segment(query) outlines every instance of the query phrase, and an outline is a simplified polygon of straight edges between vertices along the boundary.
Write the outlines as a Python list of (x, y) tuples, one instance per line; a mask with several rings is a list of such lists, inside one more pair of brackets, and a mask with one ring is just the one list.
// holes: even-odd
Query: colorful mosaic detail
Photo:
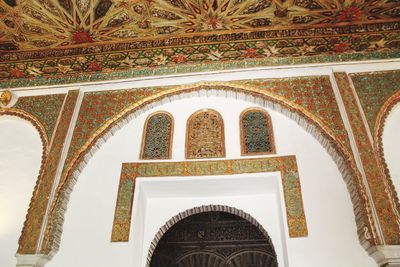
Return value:
[(364, 170), (372, 196), (378, 216), (386, 244), (391, 245), (400, 245), (400, 227), (398, 223), (398, 218), (396, 209), (396, 205), (393, 201), (393, 196), (387, 180), (379, 168), (379, 161), (371, 143), (368, 137), (367, 130), (358, 107), (356, 97), (353, 93), (350, 80), (346, 73), (335, 73), (335, 77), (341, 94), (342, 96), (352, 129)]
[[(293, 28), (277, 27), (267, 30), (261, 28), (253, 31), (241, 29), (231, 32), (223, 31), (204, 33), (187, 33), (181, 37), (160, 35), (158, 39), (149, 37), (128, 42), (126, 38), (119, 42), (93, 43), (95, 39), (87, 32), (72, 28), (65, 32), (69, 37), (64, 40), (67, 45), (74, 38), (79, 41), (71, 47), (67, 46), (56, 48), (52, 46), (47, 49), (0, 52), (0, 87), (13, 87), (73, 83), (130, 78), (135, 77), (241, 68), (261, 66), (284, 65), (342, 61), (356, 61), (372, 59), (400, 58), (399, 23), (394, 19), (384, 23), (371, 23), (366, 24), (347, 22), (342, 22), (336, 25), (326, 24), (321, 27), (302, 28), (297, 26)], [(21, 43), (21, 47), (34, 39), (29, 38)], [(55, 39), (54, 34), (45, 35)], [(22, 32), (18, 32), (15, 36), (21, 36)], [(42, 35), (38, 40), (44, 40)]]
[(282, 183), (284, 194), (289, 235), (291, 237), (304, 237), (308, 235), (307, 225), (303, 205), (299, 175), (295, 156), (286, 156), (282, 157), (256, 158), (250, 159), (201, 161), (142, 163), (123, 163), (122, 168), (121, 177), (117, 202), (112, 233), (112, 242), (127, 242), (129, 238), (135, 181), (137, 177), (156, 177), (179, 176), (227, 175), (249, 173), (275, 172), (277, 171), (281, 172)]
[(355, 88), (359, 99), (371, 131), (375, 131), (375, 126), (378, 115), (381, 108), (384, 104), (392, 95), (400, 90), (400, 71), (388, 71), (386, 72), (362, 73), (350, 74), (350, 76)]
[(186, 151), (186, 159), (207, 158), (212, 158), (225, 157), (225, 148), (224, 125), (222, 117), (217, 111), (210, 109), (204, 109), (196, 112), (190, 116), (187, 122)]
[(266, 154), (275, 153), (275, 146), (271, 119), (268, 113), (264, 110), (256, 108), (251, 108), (241, 113), (240, 120), (241, 146), (241, 151), (242, 155)]
[(171, 158), (171, 153), (173, 130), (173, 118), (171, 114), (164, 112), (158, 112), (151, 115), (147, 118), (144, 129), (142, 144), (141, 159), (167, 159)]
[(47, 160), (43, 163), (41, 173), (38, 179), (30, 205), (19, 242), (18, 254), (35, 254), (37, 250), (37, 245), (42, 227), (43, 220), (47, 209), (50, 194), (53, 187), (57, 169), (64, 146), (64, 142), (66, 137), (71, 120), (78, 94), (78, 91), (69, 91), (66, 101), (62, 109), (60, 120), (56, 126), (54, 140), (47, 156)]
[(103, 127), (106, 122), (119, 114), (119, 113), (133, 104), (136, 104), (146, 97), (153, 96), (168, 88), (140, 88), (140, 89), (93, 92), (85, 93), (75, 127), (67, 158), (65, 165), (68, 166), (72, 159), (72, 156), (84, 146), (86, 142), (91, 142), (90, 138), (101, 128)]
[(240, 81), (233, 81), (232, 84), (237, 84), (249, 86), (262, 89), (269, 93), (294, 105), (298, 105), (324, 123), (333, 133), (337, 137), (337, 141), (339, 142), (350, 151), (351, 151), (348, 135), (343, 122), (332, 86), (330, 82), (329, 76), (311, 76), (309, 77), (286, 78), (278, 79), (246, 80)]
[(52, 95), (43, 95), (37, 96), (19, 97), (17, 103), (12, 107), (16, 109), (22, 110), (31, 114), (37, 118), (41, 122), (45, 129), (48, 140), (51, 140), (56, 124), (59, 115), (66, 95), (64, 94), (56, 94)]

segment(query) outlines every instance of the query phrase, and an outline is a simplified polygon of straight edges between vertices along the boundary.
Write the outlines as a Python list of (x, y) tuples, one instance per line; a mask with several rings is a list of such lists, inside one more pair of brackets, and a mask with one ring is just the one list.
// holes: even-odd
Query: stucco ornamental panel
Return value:
[(165, 112), (158, 112), (154, 114), (151, 114), (147, 119), (144, 127), (144, 131), (142, 141), (141, 159), (167, 159), (171, 158), (171, 151), (173, 131), (173, 116)]
[(223, 119), (217, 111), (210, 109), (204, 109), (196, 112), (189, 117), (187, 124), (186, 151), (186, 158), (190, 159), (203, 158), (212, 158), (225, 157), (225, 148), (224, 125)]
[(303, 205), (299, 175), (295, 156), (284, 156), (282, 157), (256, 158), (250, 159), (226, 160), (221, 160), (194, 162), (188, 161), (184, 162), (124, 163), (122, 167), (120, 182), (111, 238), (112, 242), (127, 242), (129, 239), (134, 193), (135, 182), (137, 177), (195, 176), (210, 175), (224, 175), (249, 173), (275, 172), (280, 171), (284, 195), (288, 228), (290, 237), (303, 237), (308, 235), (307, 225)]
[(274, 139), (271, 120), (267, 112), (263, 110), (259, 109), (252, 108), (241, 113), (240, 120), (241, 148), (242, 155), (266, 154), (275, 153), (275, 148)]

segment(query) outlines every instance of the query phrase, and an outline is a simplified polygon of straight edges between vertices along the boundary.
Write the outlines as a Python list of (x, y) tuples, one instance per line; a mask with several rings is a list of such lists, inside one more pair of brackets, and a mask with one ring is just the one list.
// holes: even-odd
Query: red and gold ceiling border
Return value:
[(135, 40), (131, 42), (111, 43), (93, 43), (70, 47), (12, 52), (0, 52), (0, 87), (13, 87), (47, 85), (125, 79), (137, 77), (208, 71), (266, 66), (286, 65), (331, 62), (338, 62), (400, 58), (400, 23), (395, 21), (383, 23), (353, 24), (308, 28), (293, 28), (250, 31), (227, 33), (201, 34), (184, 37), (160, 37), (156, 39), (147, 38)]

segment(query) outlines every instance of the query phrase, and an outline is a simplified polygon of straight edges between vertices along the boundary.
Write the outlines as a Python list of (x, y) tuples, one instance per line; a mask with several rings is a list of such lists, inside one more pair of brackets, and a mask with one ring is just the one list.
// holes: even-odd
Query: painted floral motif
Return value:
[(361, 19), (362, 13), (359, 7), (353, 6), (345, 9), (340, 12), (339, 15), (338, 19), (340, 22), (345, 21), (349, 21), (349, 22), (353, 21), (357, 21)]
[(272, 124), (271, 120), (269, 116), (266, 112), (259, 109), (250, 109), (242, 113), (240, 119), (241, 141), (241, 145), (242, 155), (263, 154), (274, 153), (275, 151), (274, 141), (272, 129)]
[(173, 119), (171, 115), (163, 112), (160, 112), (149, 116), (146, 121), (144, 129), (142, 149), (141, 156), (142, 159), (167, 159), (171, 157), (172, 134), (173, 126)]
[(224, 123), (220, 114), (214, 110), (208, 109), (199, 111), (191, 115), (187, 123), (186, 158), (190, 159), (197, 158), (208, 158), (225, 157)]

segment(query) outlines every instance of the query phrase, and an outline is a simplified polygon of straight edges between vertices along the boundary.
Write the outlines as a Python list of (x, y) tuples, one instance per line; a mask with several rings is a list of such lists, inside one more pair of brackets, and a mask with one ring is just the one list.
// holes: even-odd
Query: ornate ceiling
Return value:
[[(399, 29), (400, 15), (400, 0), (203, 0), (6, 0), (0, 0), (0, 62), (25, 62), (24, 65), (0, 65), (0, 79), (37, 77), (46, 74), (69, 74), (85, 72), (124, 70), (138, 67), (150, 67), (183, 63), (196, 63), (216, 60), (241, 60), (247, 58), (286, 57), (299, 57), (342, 53), (388, 51), (392, 52), (400, 47)], [(111, 52), (126, 51), (145, 54), (141, 57), (121, 56), (111, 56), (123, 59), (111, 66), (101, 59), (93, 58), (100, 53), (108, 59)], [(32, 62), (39, 59), (68, 57), (84, 55), (84, 59), (69, 59), (71, 64), (64, 64), (66, 60), (53, 62), (53, 66), (43, 62)], [(61, 65), (66, 67), (51, 71), (44, 69)], [(179, 51), (167, 51), (172, 47), (181, 47)], [(26, 60), (30, 60), (31, 64), (26, 65)], [(154, 48), (163, 49), (150, 52)], [(197, 45), (206, 45), (200, 49)], [(86, 55), (93, 55), (89, 60)]]

